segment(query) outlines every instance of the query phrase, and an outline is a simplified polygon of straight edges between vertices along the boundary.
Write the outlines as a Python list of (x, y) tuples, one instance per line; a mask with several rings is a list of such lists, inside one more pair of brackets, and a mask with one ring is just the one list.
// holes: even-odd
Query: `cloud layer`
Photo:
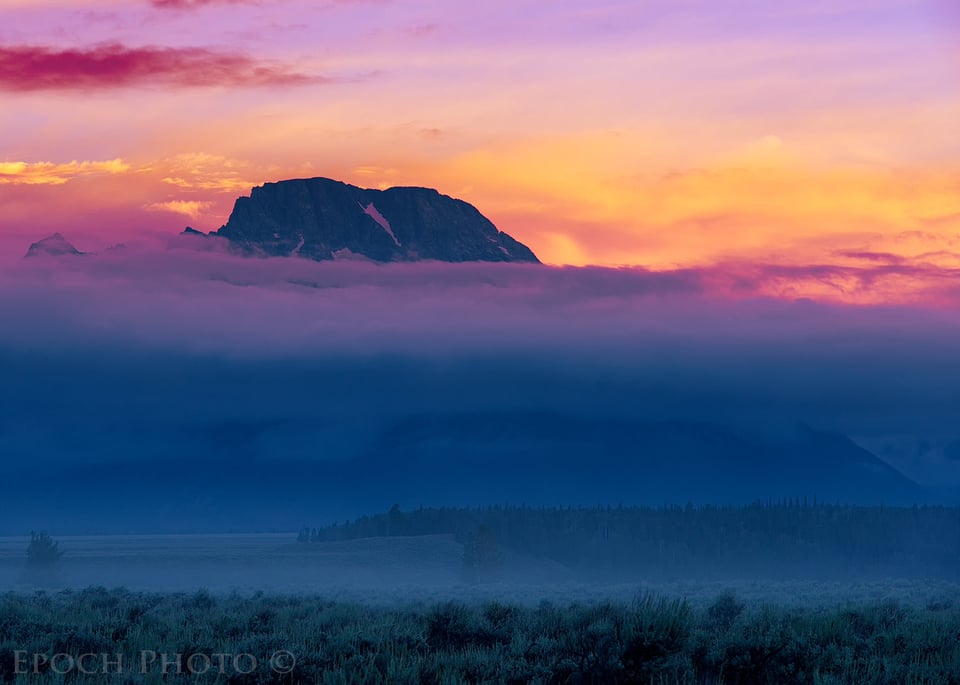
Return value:
[[(801, 423), (851, 435), (927, 486), (960, 485), (960, 462), (953, 458), (958, 413), (960, 310), (826, 304), (711, 291), (722, 274), (709, 270), (652, 272), (641, 269), (571, 268), (499, 264), (315, 262), (293, 258), (257, 259), (234, 257), (220, 240), (178, 236), (159, 247), (136, 244), (84, 256), (10, 260), (0, 266), (0, 405), (0, 452), (8, 456), (5, 469), (53, 468), (58, 464), (188, 464), (192, 458), (218, 461), (348, 459), (375, 448), (373, 440), (411, 417), (542, 413), (586, 419), (690, 421), (731, 426), (754, 434), (785, 434)], [(450, 446), (458, 455), (470, 445)]]
[[(314, 262), (298, 259), (243, 259), (228, 254), (220, 240), (177, 236), (163, 249), (131, 246), (76, 258), (26, 260), (10, 265), (0, 285), (5, 344), (39, 349), (68, 347), (89, 350), (103, 346), (256, 359), (398, 355), (434, 359), (480, 355), (526, 354), (581, 360), (585, 369), (603, 368), (613, 375), (687, 366), (676, 378), (691, 381), (692, 369), (716, 366), (703, 382), (717, 373), (735, 385), (774, 384), (749, 370), (770, 364), (778, 373), (808, 385), (809, 377), (848, 363), (847, 372), (868, 384), (904, 388), (929, 382), (931, 395), (941, 396), (951, 374), (959, 371), (950, 350), (960, 328), (957, 311), (885, 306), (850, 306), (770, 299), (744, 288), (739, 299), (711, 289), (723, 275), (713, 270), (654, 272), (637, 269), (568, 268), (510, 265), (428, 263), (384, 265), (361, 262)], [(823, 392), (857, 394), (862, 383), (831, 383)], [(903, 400), (891, 394), (869, 399), (895, 404)], [(928, 369), (932, 375), (903, 373), (907, 368)], [(804, 360), (811, 368), (793, 369), (793, 360)], [(785, 385), (779, 395), (786, 398), (794, 388)], [(813, 359), (823, 360), (825, 367), (816, 370)], [(579, 373), (574, 362), (568, 372)]]
[(239, 52), (230, 52), (197, 47), (176, 48), (164, 47), (130, 47), (117, 42), (89, 47), (65, 49), (40, 45), (0, 46), (0, 90), (20, 91), (112, 89), (146, 85), (170, 85), (182, 87), (238, 87), (285, 86), (324, 82), (325, 78), (300, 73), (284, 66), (265, 63)]

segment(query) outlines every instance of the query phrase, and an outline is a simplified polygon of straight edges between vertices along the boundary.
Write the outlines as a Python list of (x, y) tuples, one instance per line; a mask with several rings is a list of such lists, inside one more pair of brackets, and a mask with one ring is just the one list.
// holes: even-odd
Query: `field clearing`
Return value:
[(774, 580), (745, 576), (740, 580), (706, 581), (680, 578), (654, 582), (639, 577), (628, 582), (613, 582), (579, 577), (571, 570), (551, 560), (513, 553), (506, 554), (501, 574), (490, 582), (466, 583), (462, 571), (463, 546), (450, 535), (395, 536), (301, 545), (295, 544), (295, 533), (277, 534), (244, 534), (59, 537), (64, 556), (55, 574), (38, 584), (25, 575), (25, 550), (30, 539), (23, 537), (0, 537), (0, 591), (31, 593), (38, 589), (56, 590), (103, 586), (150, 592), (190, 592), (202, 589), (218, 594), (312, 595), (356, 602), (381, 604), (454, 600), (468, 602), (500, 601), (531, 605), (543, 602), (625, 602), (650, 593), (673, 598), (685, 598), (697, 607), (714, 601), (718, 595), (731, 590), (745, 602), (804, 607), (824, 607), (891, 600), (917, 607), (960, 600), (960, 583), (937, 579), (865, 578), (861, 580)]

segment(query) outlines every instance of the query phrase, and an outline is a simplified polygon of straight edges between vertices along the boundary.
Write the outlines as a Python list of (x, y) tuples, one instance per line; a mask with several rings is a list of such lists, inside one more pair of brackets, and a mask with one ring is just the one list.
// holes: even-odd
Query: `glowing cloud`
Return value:
[(0, 184), (51, 185), (61, 185), (76, 177), (98, 175), (121, 174), (129, 170), (129, 165), (120, 159), (104, 161), (74, 161), (66, 163), (38, 162), (34, 163), (20, 162), (0, 162)]
[(227, 157), (205, 153), (182, 153), (172, 158), (158, 162), (154, 166), (163, 170), (168, 174), (161, 178), (163, 182), (180, 188), (211, 191), (227, 191), (239, 193), (245, 193), (258, 184), (241, 176), (241, 170), (249, 170), (249, 163)]
[(211, 203), (206, 201), (170, 200), (170, 201), (151, 203), (145, 206), (146, 209), (153, 211), (167, 211), (185, 215), (193, 219), (198, 218), (206, 209), (210, 207)]

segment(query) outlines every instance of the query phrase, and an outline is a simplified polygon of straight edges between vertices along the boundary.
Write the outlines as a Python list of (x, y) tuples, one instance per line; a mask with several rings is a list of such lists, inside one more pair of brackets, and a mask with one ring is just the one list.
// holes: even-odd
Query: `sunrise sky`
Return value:
[(774, 294), (828, 296), (851, 301), (901, 300), (911, 293), (943, 291), (960, 270), (960, 9), (955, 0), (810, 0), (806, 2), (675, 0), (487, 0), (481, 3), (421, 0), (0, 0), (0, 249), (21, 252), (30, 241), (59, 229), (83, 250), (179, 231), (187, 224), (210, 231), (224, 224), (235, 198), (261, 182), (322, 175), (369, 187), (424, 185), (467, 200), (551, 264), (641, 265), (655, 269), (704, 268), (769, 275)]

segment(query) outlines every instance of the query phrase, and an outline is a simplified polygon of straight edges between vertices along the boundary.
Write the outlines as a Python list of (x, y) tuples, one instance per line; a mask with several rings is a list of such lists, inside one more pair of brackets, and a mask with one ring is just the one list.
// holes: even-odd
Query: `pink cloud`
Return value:
[(957, 303), (956, 283), (960, 277), (960, 268), (938, 265), (889, 253), (843, 252), (837, 255), (850, 259), (862, 260), (866, 264), (828, 263), (798, 264), (782, 264), (740, 261), (723, 263), (697, 270), (707, 291), (738, 297), (768, 296), (787, 300), (803, 298), (827, 302), (867, 305), (916, 305), (938, 307), (955, 307)]
[(897, 264), (901, 264), (905, 261), (904, 257), (892, 253), (871, 251), (853, 250), (847, 250), (845, 251), (836, 251), (836, 256), (843, 257), (849, 259), (876, 263)]
[(164, 9), (192, 9), (208, 5), (223, 4), (252, 4), (257, 0), (150, 0), (150, 4), (157, 8)]
[(0, 90), (17, 91), (105, 89), (157, 84), (185, 87), (222, 86), (283, 86), (330, 82), (328, 78), (300, 73), (285, 66), (261, 62), (241, 53), (198, 48), (129, 47), (116, 42), (87, 48), (58, 49), (53, 47), (30, 45), (0, 47)]
[[(260, 4), (262, 0), (148, 0), (153, 7), (160, 9), (186, 10), (195, 9), (208, 6), (221, 5)], [(383, 4), (391, 0), (331, 0), (326, 4), (320, 3), (322, 8), (337, 5), (376, 4)]]

